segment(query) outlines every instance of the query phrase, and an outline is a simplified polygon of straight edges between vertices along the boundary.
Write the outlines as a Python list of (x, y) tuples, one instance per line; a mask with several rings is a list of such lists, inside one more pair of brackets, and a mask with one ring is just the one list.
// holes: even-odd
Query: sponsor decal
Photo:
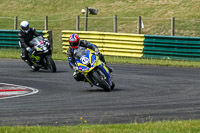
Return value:
[(85, 71), (90, 69), (86, 67), (85, 69), (82, 69), (82, 71)]
[(94, 64), (96, 61), (96, 59), (92, 61), (94, 62), (91, 63), (91, 66), (94, 66)]
[(83, 64), (86, 65), (89, 63), (89, 58), (85, 57), (87, 56), (82, 56), (81, 59), (80, 59)]
[(82, 71), (82, 67), (78, 67), (80, 68), (78, 69)]
[(78, 67), (80, 71), (84, 71), (89, 70), (89, 68), (84, 66), (80, 66)]
[(12, 84), (0, 83), (0, 99), (4, 99), (18, 97), (30, 95), (37, 93), (38, 93), (38, 90), (33, 88), (24, 86), (16, 85)]
[(72, 42), (76, 41), (76, 38), (70, 38), (71, 43)]

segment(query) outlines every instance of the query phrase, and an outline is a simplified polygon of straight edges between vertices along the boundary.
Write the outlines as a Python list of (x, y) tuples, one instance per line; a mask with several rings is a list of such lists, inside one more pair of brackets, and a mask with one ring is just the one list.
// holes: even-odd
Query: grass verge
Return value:
[(150, 65), (163, 66), (180, 67), (194, 67), (199, 68), (200, 66), (200, 62), (196, 61), (192, 61), (176, 60), (163, 59), (159, 59), (143, 58), (138, 58), (122, 57), (117, 57), (107, 56), (105, 57), (107, 62), (112, 63), (116, 63), (131, 64), (135, 64)]
[[(106, 62), (110, 63), (129, 64), (137, 64), (148, 65), (165, 66), (182, 67), (194, 67), (199, 68), (200, 66), (200, 62), (196, 61), (191, 61), (177, 60), (159, 59), (141, 58), (122, 57), (109, 56), (105, 56)], [(0, 58), (7, 58), (20, 59), (21, 50), (19, 49), (0, 49)], [(53, 56), (52, 56), (54, 60), (59, 60), (68, 61), (66, 54), (65, 54), (61, 52), (59, 53), (53, 53)]]
[(115, 124), (99, 125), (81, 124), (74, 126), (11, 126), (13, 127), (8, 126), (4, 126), (0, 127), (0, 132), (3, 133), (196, 133), (200, 131), (200, 121), (198, 120), (189, 120), (185, 121), (168, 121), (150, 122), (140, 123), (120, 124)]

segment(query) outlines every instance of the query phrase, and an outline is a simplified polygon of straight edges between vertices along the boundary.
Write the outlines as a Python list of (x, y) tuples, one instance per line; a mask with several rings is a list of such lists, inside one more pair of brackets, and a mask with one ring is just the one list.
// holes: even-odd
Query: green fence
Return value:
[[(5, 48), (14, 47), (19, 48), (19, 40), (18, 36), (19, 30), (0, 30), (0, 47), (7, 47)], [(53, 47), (52, 34), (52, 32), (51, 31), (47, 31), (43, 30), (45, 31), (38, 30), (37, 32), (39, 33), (50, 41), (51, 47)]]
[(187, 60), (200, 61), (200, 37), (189, 37), (165, 36), (161, 36), (149, 35), (145, 35), (144, 45), (143, 54), (142, 58), (155, 58), (168, 59), (172, 59)]

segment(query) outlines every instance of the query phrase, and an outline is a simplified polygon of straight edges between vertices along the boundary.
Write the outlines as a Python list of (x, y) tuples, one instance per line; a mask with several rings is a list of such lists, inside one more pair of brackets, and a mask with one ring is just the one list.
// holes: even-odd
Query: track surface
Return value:
[(113, 74), (116, 85), (116, 89), (111, 92), (105, 92), (101, 89), (96, 87), (91, 88), (89, 84), (81, 82), (76, 82), (72, 77), (72, 71), (68, 66), (68, 62), (60, 61), (56, 61), (57, 68), (57, 72), (53, 73), (46, 71), (33, 72), (23, 61), (11, 59), (0, 59), (0, 82), (25, 86), (28, 86), (39, 90), (39, 93), (32, 95), (22, 97), (0, 100), (0, 125), (73, 125), (81, 123), (80, 117), (81, 117), (88, 122), (86, 123), (93, 124), (123, 123), (153, 121), (158, 120), (175, 120), (196, 119), (200, 119), (200, 69), (196, 68), (185, 68), (165, 67), (136, 65), (125, 65), (113, 64), (111, 65), (115, 70)]

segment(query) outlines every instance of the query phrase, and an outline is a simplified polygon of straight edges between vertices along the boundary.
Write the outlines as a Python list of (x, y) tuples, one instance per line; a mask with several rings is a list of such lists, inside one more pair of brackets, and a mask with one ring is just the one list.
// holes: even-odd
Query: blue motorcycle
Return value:
[(115, 84), (112, 79), (112, 76), (105, 64), (101, 61), (97, 55), (95, 55), (93, 50), (88, 49), (84, 47), (80, 47), (76, 49), (75, 48), (74, 55), (78, 68), (78, 72), (82, 73), (86, 79), (91, 85), (95, 85), (95, 86), (103, 88), (106, 91), (110, 91), (114, 88)]

